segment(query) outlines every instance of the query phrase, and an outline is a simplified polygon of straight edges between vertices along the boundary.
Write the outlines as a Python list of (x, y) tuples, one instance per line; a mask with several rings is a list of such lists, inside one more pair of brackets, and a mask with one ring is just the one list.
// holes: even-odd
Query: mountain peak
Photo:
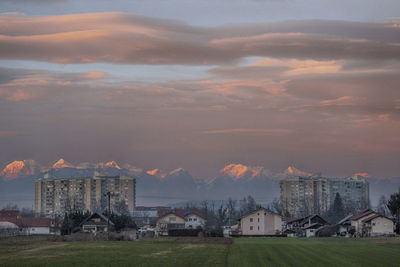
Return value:
[(68, 162), (66, 161), (62, 158), (60, 158), (57, 162), (52, 165), (52, 168), (56, 169), (65, 168), (74, 168), (74, 166)]
[(261, 175), (263, 168), (261, 167), (256, 167), (248, 166), (238, 163), (240, 164), (235, 164), (231, 163), (220, 170), (220, 173), (238, 179), (240, 179), (244, 177), (248, 177), (253, 178)]
[(105, 162), (105, 166), (111, 168), (115, 168), (121, 170), (121, 168), (117, 163), (116, 161), (110, 161), (106, 163)]
[(10, 163), (0, 172), (0, 176), (4, 176), (7, 180), (10, 180), (15, 179), (22, 175), (29, 175), (31, 174), (29, 170), (25, 164), (25, 161), (14, 161)]
[(310, 176), (314, 175), (311, 173), (307, 173), (309, 172), (302, 171), (298, 169), (293, 166), (289, 166), (284, 172), (285, 175), (290, 176)]
[(162, 171), (160, 169), (156, 168), (156, 169), (146, 171), (147, 174), (153, 176), (154, 176), (160, 179), (164, 179), (166, 176), (166, 174)]

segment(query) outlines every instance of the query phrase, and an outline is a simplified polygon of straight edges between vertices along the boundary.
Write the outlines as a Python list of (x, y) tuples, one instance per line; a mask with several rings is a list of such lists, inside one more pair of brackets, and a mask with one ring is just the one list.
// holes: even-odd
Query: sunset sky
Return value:
[(47, 165), (62, 157), (74, 164), (85, 161), (94, 162), (114, 160), (147, 169), (161, 168), (167, 170), (183, 167), (198, 177), (208, 177), (229, 163), (263, 166), (273, 171), (280, 171), (291, 165), (312, 172), (320, 172), (329, 176), (343, 176), (365, 171), (376, 177), (400, 177), (400, 0), (205, 0), (1, 0), (0, 10), (0, 169), (13, 160), (34, 159)]

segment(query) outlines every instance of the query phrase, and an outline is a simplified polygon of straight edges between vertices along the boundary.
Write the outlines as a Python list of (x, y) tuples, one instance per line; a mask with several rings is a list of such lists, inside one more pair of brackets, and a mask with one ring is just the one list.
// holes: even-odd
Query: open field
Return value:
[(310, 239), (294, 238), (243, 238), (235, 239), (233, 244), (191, 242), (187, 240), (183, 242), (173, 238), (135, 241), (135, 242), (112, 241), (108, 242), (55, 242), (37, 239), (19, 238), (0, 241), (0, 266), (108, 266), (112, 265), (121, 266), (400, 266), (400, 239), (361, 239), (327, 238)]

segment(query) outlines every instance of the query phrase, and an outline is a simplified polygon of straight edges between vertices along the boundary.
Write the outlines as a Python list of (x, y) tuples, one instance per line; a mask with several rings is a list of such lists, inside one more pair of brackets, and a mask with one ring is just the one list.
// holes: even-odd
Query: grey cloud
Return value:
[(37, 17), (10, 15), (1, 15), (0, 24), (5, 30), (0, 37), (0, 59), (25, 59), (64, 63), (110, 62), (132, 64), (176, 64), (209, 65), (233, 63), (243, 58), (253, 56), (262, 56), (282, 58), (319, 59), (370, 59), (374, 60), (391, 59), (399, 60), (400, 50), (399, 40), (397, 29), (391, 28), (389, 23), (363, 23), (332, 21), (307, 21), (249, 25), (239, 25), (211, 28), (189, 26), (176, 21), (153, 19), (118, 13), (96, 13), (92, 14), (71, 15), (47, 17)]

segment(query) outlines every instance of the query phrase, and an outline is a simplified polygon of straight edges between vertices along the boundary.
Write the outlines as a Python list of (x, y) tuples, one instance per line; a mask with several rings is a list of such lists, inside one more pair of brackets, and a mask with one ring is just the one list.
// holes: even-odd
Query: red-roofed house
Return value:
[(362, 230), (364, 225), (362, 221), (379, 214), (374, 211), (369, 209), (365, 209), (347, 219), (351, 222), (351, 226), (354, 227), (355, 231), (355, 234), (358, 236), (365, 236), (366, 234), (366, 232)]
[(10, 217), (0, 217), (0, 222), (8, 222), (12, 223), (16, 225), (20, 228), (20, 234), (27, 235), (35, 235), (40, 234), (38, 235), (54, 234), (54, 229), (55, 225), (53, 221), (49, 218), (32, 218)]
[(373, 236), (390, 235), (394, 235), (394, 224), (392, 220), (382, 215), (378, 214), (375, 215), (367, 218), (362, 221), (363, 225), (363, 232), (364, 232), (366, 236)]

